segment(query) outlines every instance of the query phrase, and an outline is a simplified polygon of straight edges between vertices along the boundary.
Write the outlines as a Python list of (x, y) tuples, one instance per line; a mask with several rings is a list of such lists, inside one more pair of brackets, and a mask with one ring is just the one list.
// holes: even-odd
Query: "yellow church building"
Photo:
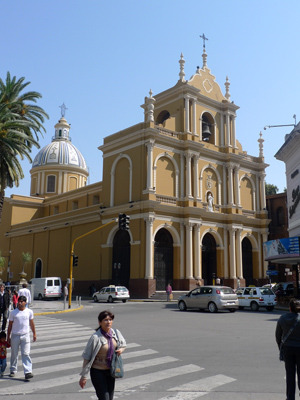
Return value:
[(226, 77), (224, 94), (207, 65), (207, 55), (204, 47), (203, 64), (189, 80), (185, 78), (183, 54), (179, 61), (179, 81), (171, 88), (154, 95), (151, 90), (141, 107), (144, 111), (144, 121), (106, 137), (99, 149), (103, 154), (103, 181), (87, 186), (88, 172), (85, 160), (78, 149), (72, 144), (69, 134), (70, 127), (64, 114), (55, 126), (55, 135), (51, 143), (38, 152), (32, 166), (30, 196), (13, 195), (5, 200), (0, 231), (0, 247), (3, 255), (10, 255), (9, 277), (12, 282), (19, 280), (22, 252), (31, 252), (33, 263), (26, 265), (27, 279), (43, 276), (60, 276), (64, 282), (69, 276), (71, 243), (78, 237), (111, 221), (122, 212), (130, 216), (130, 227), (128, 231), (119, 230), (117, 223), (113, 223), (77, 241), (73, 252), (79, 257), (78, 267), (73, 268), (76, 294), (85, 294), (92, 283), (97, 289), (110, 284), (120, 284), (128, 287), (132, 297), (149, 297), (170, 283), (174, 290), (187, 290), (194, 288), (197, 280), (204, 284), (212, 284), (218, 276), (224, 285), (234, 286), (265, 283), (267, 266), (263, 256), (262, 245), (267, 239), (269, 221), (267, 216), (265, 194), (265, 167), (262, 135), (258, 139), (258, 157), (248, 155), (238, 140), (235, 123), (238, 106), (230, 100), (229, 81)]

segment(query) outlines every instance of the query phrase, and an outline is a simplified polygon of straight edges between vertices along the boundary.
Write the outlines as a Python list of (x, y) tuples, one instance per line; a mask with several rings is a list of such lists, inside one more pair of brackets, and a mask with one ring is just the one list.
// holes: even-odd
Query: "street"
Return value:
[(23, 400), (36, 399), (42, 400), (57, 399), (96, 399), (94, 390), (89, 379), (85, 389), (81, 390), (78, 383), (82, 361), (80, 356), (89, 337), (98, 324), (97, 317), (99, 312), (109, 308), (115, 315), (114, 327), (120, 329), (129, 346), (123, 354), (125, 369), (125, 378), (116, 381), (115, 399), (152, 400), (191, 400), (203, 397), (207, 400), (285, 399), (285, 379), (284, 364), (279, 362), (274, 335), (276, 323), (282, 311), (269, 312), (262, 310), (255, 312), (248, 310), (234, 313), (222, 312), (215, 314), (196, 311), (179, 311), (175, 302), (169, 303), (135, 302), (106, 304), (84, 301), (82, 310), (74, 312), (35, 317), (37, 332), (37, 342), (32, 344), (31, 354), (33, 361), (34, 378), (29, 382), (24, 382), (22, 367), (19, 359), (19, 369), (15, 379), (8, 378), (9, 364), (1, 383), (0, 396), (10, 395), (11, 400), (19, 399), (21, 394)]

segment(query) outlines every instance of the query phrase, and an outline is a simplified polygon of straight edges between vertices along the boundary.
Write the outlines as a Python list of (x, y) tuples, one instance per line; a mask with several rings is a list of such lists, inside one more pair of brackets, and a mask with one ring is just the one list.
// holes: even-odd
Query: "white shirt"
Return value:
[(11, 311), (9, 317), (9, 321), (13, 321), (12, 328), (12, 334), (22, 335), (26, 334), (30, 332), (30, 326), (29, 321), (33, 319), (33, 311), (30, 309), (26, 308), (22, 311), (17, 308), (17, 309)]
[(26, 297), (27, 299), (27, 303), (28, 305), (31, 304), (31, 293), (28, 288), (23, 288), (19, 290), (18, 295), (21, 296), (21, 295)]

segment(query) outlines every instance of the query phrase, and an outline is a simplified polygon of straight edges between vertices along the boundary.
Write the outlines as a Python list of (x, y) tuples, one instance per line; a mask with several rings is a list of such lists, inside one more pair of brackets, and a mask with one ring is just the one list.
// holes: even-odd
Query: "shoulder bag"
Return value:
[(285, 335), (280, 344), (279, 351), (279, 359), (280, 361), (284, 361), (283, 346), (285, 342), (288, 338), (296, 326), (300, 319), (300, 316), (298, 315), (295, 322), (291, 328), (290, 328), (289, 332)]
[[(123, 378), (124, 375), (123, 362), (121, 355), (118, 355), (115, 350), (112, 357), (112, 358), (110, 370), (111, 376), (114, 378)], [(119, 342), (117, 331), (115, 330), (118, 342)], [(118, 347), (117, 345), (117, 347), (116, 350)]]

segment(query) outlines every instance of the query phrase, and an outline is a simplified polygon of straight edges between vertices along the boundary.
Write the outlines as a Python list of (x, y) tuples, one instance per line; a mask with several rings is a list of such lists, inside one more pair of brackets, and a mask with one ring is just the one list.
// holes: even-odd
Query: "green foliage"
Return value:
[(266, 183), (265, 185), (265, 189), (266, 195), (271, 195), (276, 194), (279, 190), (277, 186), (275, 185)]
[(3, 271), (4, 270), (5, 262), (5, 257), (2, 256), (2, 252), (0, 249), (0, 271)]
[(31, 253), (27, 252), (27, 253), (22, 252), (22, 258), (23, 266), (22, 270), (24, 273), (24, 268), (26, 263), (30, 263), (32, 261), (32, 257)]

